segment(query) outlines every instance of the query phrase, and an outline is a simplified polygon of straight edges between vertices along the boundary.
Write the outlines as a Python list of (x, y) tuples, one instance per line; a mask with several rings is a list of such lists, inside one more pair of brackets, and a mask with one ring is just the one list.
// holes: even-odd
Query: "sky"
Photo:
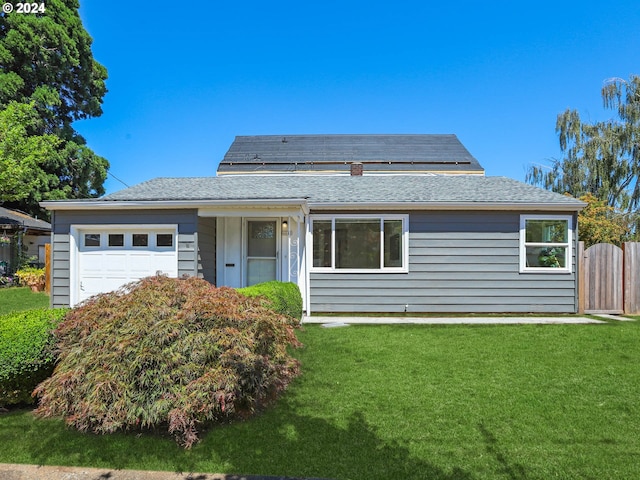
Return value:
[(80, 17), (93, 39), (93, 57), (107, 68), (109, 75), (102, 116), (73, 124), (94, 151), (109, 160), (111, 167), (105, 186), (108, 193), (157, 177), (211, 176), (236, 135), (351, 134), (455, 134), (491, 176), (501, 175), (524, 181), (527, 168), (532, 164), (548, 165), (552, 159), (562, 157), (555, 128), (557, 115), (569, 108), (577, 110), (585, 121), (610, 119), (614, 112), (603, 109), (600, 91), (606, 79), (640, 74), (640, 1), (619, 1), (459, 2), (345, 0), (198, 2), (107, 2), (103, 0), (80, 0)]

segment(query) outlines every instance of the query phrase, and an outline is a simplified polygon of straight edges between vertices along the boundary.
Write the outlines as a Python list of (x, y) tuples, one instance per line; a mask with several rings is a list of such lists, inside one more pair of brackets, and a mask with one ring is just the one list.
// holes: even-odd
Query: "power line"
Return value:
[(119, 178), (117, 177), (109, 171), (107, 171), (107, 174), (114, 178), (114, 179), (122, 184), (126, 187), (128, 188), (131, 187)]

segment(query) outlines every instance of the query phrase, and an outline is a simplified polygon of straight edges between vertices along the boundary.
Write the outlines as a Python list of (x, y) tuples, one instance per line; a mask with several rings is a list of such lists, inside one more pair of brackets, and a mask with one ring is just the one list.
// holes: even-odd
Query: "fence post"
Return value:
[(577, 260), (578, 268), (577, 280), (578, 282), (578, 314), (584, 314), (585, 310), (585, 283), (586, 277), (584, 257), (584, 241), (579, 241), (578, 244)]
[(51, 243), (47, 243), (45, 246), (45, 292), (50, 295), (51, 289)]
[(640, 266), (638, 251), (639, 251), (640, 243), (634, 242), (625, 242), (623, 244), (624, 260), (623, 279), (624, 311), (625, 314), (637, 314), (640, 310), (640, 275), (638, 270)]

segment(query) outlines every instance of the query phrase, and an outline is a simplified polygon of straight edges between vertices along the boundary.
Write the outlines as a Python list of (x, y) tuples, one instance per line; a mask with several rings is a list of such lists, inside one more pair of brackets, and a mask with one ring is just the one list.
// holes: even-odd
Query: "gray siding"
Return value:
[(74, 212), (56, 211), (52, 216), (52, 277), (51, 306), (56, 307), (67, 307), (70, 302), (70, 229), (72, 225), (147, 225), (178, 224), (178, 275), (196, 275), (198, 263), (196, 253), (196, 246), (198, 219), (197, 210), (186, 209), (184, 210), (139, 210), (109, 211), (78, 211)]
[(53, 308), (69, 307), (70, 289), (70, 281), (69, 277), (70, 271), (69, 234), (59, 233), (52, 233), (51, 266), (51, 292), (50, 301)]
[(198, 217), (198, 231), (197, 235), (198, 253), (197, 257), (198, 263), (197, 268), (198, 276), (215, 285), (216, 283), (216, 218), (204, 217)]
[(554, 312), (561, 313), (573, 313), (577, 311), (577, 284), (575, 270), (575, 245), (573, 249), (572, 274), (519, 273), (519, 212), (422, 212), (409, 215), (409, 273), (375, 273), (369, 274), (311, 273), (311, 312), (404, 312), (406, 304), (408, 313)]

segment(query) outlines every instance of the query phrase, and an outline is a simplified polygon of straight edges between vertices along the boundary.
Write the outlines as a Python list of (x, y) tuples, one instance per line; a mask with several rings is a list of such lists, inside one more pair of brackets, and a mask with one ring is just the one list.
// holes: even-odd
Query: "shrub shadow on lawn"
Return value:
[[(210, 432), (196, 450), (212, 451), (232, 465), (235, 472), (246, 474), (286, 475), (294, 477), (315, 477), (337, 479), (404, 479), (471, 480), (473, 476), (458, 468), (448, 472), (412, 456), (408, 448), (395, 442), (389, 442), (380, 438), (372, 425), (368, 424), (363, 414), (356, 412), (349, 417), (345, 426), (339, 427), (324, 419), (298, 415), (280, 408), (278, 415), (266, 415), (255, 422), (273, 424), (271, 429), (234, 425)], [(260, 432), (260, 437), (255, 436), (256, 431)]]
[(488, 429), (484, 423), (479, 423), (478, 428), (485, 443), (486, 450), (496, 461), (500, 467), (499, 472), (504, 474), (508, 478), (512, 480), (524, 480), (528, 478), (526, 470), (524, 466), (520, 464), (511, 462), (499, 448), (498, 440), (494, 434)]
[(40, 465), (60, 465), (118, 469), (144, 469), (147, 464), (158, 470), (175, 470), (174, 465), (184, 465), (184, 471), (189, 471), (187, 453), (172, 438), (151, 433), (117, 433), (109, 435), (99, 435), (80, 432), (72, 428), (67, 427), (61, 419), (37, 419), (30, 409), (13, 409), (0, 415), (0, 443), (3, 447), (4, 453), (0, 457), (0, 462), (13, 463), (26, 463)]
[[(473, 476), (459, 468), (447, 472), (411, 455), (409, 449), (395, 442), (391, 443), (380, 438), (361, 413), (353, 413), (344, 427), (338, 427), (323, 419), (297, 415), (281, 405), (276, 411), (270, 411), (252, 420), (209, 429), (203, 436), (203, 441), (190, 450), (183, 450), (170, 438), (149, 433), (139, 434), (132, 433), (107, 435), (83, 434), (66, 428), (61, 421), (35, 420), (30, 431), (5, 432), (0, 437), (21, 443), (21, 450), (29, 456), (15, 460), (21, 463), (35, 463), (41, 465), (71, 465), (115, 469), (142, 469), (186, 472), (227, 473), (230, 480), (236, 475), (262, 475), (335, 479), (343, 480), (368, 478), (401, 479), (472, 480)], [(11, 425), (5, 415), (3, 426), (11, 429)]]

